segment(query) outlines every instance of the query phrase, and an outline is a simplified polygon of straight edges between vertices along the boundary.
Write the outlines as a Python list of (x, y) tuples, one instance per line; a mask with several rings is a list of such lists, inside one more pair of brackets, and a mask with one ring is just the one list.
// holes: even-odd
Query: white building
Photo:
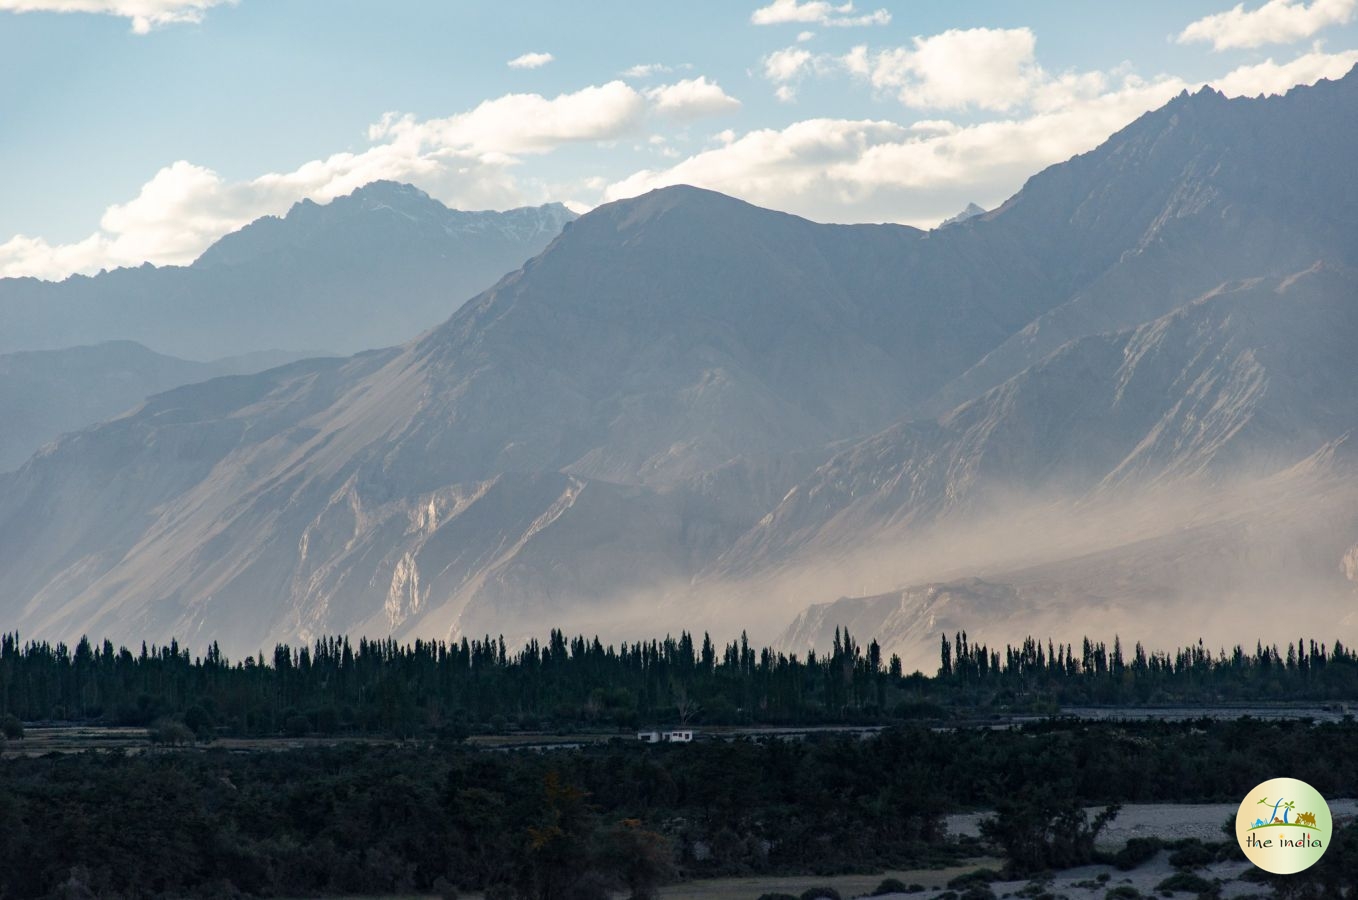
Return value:
[(694, 740), (695, 732), (690, 729), (663, 731), (654, 730), (637, 732), (638, 741), (650, 744), (665, 742), (674, 743), (688, 743)]

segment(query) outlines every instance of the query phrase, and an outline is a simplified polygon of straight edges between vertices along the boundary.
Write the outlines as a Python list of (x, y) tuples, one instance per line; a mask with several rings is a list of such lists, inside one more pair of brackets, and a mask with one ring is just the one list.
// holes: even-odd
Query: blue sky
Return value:
[(805, 0), (620, 3), (273, 0), (0, 0), (0, 274), (56, 278), (118, 265), (188, 262), (215, 238), (260, 215), (281, 213), (302, 196), (324, 201), (379, 176), (411, 181), (453, 206), (501, 208), (560, 199), (582, 209), (670, 182), (696, 183), (823, 221), (895, 221), (928, 226), (972, 201), (993, 207), (1038, 169), (1084, 150), (1179, 91), (1212, 82), (1233, 96), (1266, 93), (1342, 74), (1358, 60), (1358, 0), (1136, 3), (1110, 15), (1112, 4)]

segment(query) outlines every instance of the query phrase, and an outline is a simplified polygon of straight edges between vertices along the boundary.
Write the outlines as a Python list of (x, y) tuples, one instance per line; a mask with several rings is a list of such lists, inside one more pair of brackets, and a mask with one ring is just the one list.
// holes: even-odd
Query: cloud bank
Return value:
[[(905, 107), (946, 110), (977, 109), (1004, 112), (1001, 118), (964, 124), (936, 116), (912, 121), (811, 118), (782, 127), (719, 135), (715, 145), (662, 169), (645, 169), (607, 185), (603, 198), (613, 201), (672, 184), (694, 184), (825, 222), (887, 221), (928, 228), (973, 201), (991, 209), (1012, 194), (1033, 172), (1091, 149), (1144, 112), (1159, 107), (1181, 91), (1202, 86), (1168, 74), (1150, 78), (1114, 71), (1047, 73), (1034, 60), (1032, 35), (1026, 28), (1001, 31), (978, 29), (916, 39), (909, 47), (872, 51), (862, 46), (842, 56), (814, 55), (796, 46), (764, 58), (764, 76), (786, 88), (798, 78), (848, 74), (878, 90), (890, 90)], [(1327, 53), (1316, 50), (1281, 64), (1272, 60), (1236, 68), (1212, 83), (1229, 96), (1281, 93), (1296, 85), (1344, 75), (1358, 60), (1358, 51)], [(975, 55), (973, 68), (962, 50)], [(957, 66), (969, 71), (948, 75)]]
[(1260, 7), (1246, 12), (1243, 2), (1226, 11), (1201, 18), (1188, 25), (1177, 37), (1179, 43), (1210, 42), (1216, 51), (1258, 47), (1270, 44), (1285, 44), (1308, 38), (1329, 26), (1347, 23), (1352, 20), (1358, 0), (1314, 0), (1309, 4), (1295, 0), (1269, 0)]
[(378, 179), (414, 182), (448, 204), (463, 208), (502, 208), (554, 199), (544, 186), (516, 174), (525, 157), (549, 153), (564, 145), (606, 141), (641, 132), (652, 115), (687, 121), (735, 110), (740, 103), (703, 76), (640, 92), (619, 80), (550, 97), (530, 93), (508, 94), (449, 117), (420, 120), (412, 116), (389, 112), (367, 129), (370, 146), (361, 152), (344, 152), (308, 162), (291, 171), (266, 174), (246, 181), (228, 181), (211, 169), (182, 159), (160, 169), (131, 201), (110, 206), (101, 217), (98, 231), (81, 241), (54, 245), (40, 238), (18, 235), (0, 245), (0, 277), (25, 275), (51, 279), (149, 261), (159, 264), (188, 264), (216, 239), (263, 215), (279, 215), (303, 197), (324, 202)]
[(801, 24), (814, 24), (833, 27), (855, 27), (890, 24), (891, 13), (885, 8), (862, 14), (857, 13), (852, 1), (837, 5), (819, 0), (776, 0), (766, 6), (756, 9), (751, 16), (750, 23), (758, 25)]
[(0, 0), (0, 10), (17, 13), (40, 12), (105, 14), (130, 19), (133, 33), (144, 35), (156, 28), (176, 23), (200, 23), (209, 8), (225, 4), (234, 4), (238, 0)]

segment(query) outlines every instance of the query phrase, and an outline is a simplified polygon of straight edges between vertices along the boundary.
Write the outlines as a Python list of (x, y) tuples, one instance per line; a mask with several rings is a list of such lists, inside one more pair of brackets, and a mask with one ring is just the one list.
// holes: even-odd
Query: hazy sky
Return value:
[(1164, 1), (1111, 3), (756, 0), (577, 2), (523, 0), (0, 0), (0, 274), (54, 278), (121, 265), (188, 262), (215, 238), (263, 214), (280, 214), (301, 197), (326, 200), (379, 177), (413, 182), (454, 207), (496, 209), (560, 199), (580, 209), (670, 183), (694, 183), (823, 221), (896, 221), (928, 227), (973, 201), (991, 208), (1017, 189), (1030, 173), (1094, 146), (1142, 112), (1209, 81), (1231, 95), (1270, 93), (1346, 72), (1358, 59), (1358, 0)]

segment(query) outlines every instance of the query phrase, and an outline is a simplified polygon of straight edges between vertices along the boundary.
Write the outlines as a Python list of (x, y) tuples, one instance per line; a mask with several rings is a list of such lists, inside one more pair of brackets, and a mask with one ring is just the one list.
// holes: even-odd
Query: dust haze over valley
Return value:
[[(377, 327), (364, 291), (416, 292), (406, 337), (435, 302), (453, 316), (402, 345), (174, 386), (121, 415), (62, 436), (0, 479), (0, 618), (28, 637), (218, 642), (232, 656), (336, 633), (451, 639), (494, 634), (516, 643), (555, 627), (629, 641), (682, 630), (749, 637), (798, 654), (826, 648), (838, 626), (927, 672), (935, 666), (939, 632), (963, 631), (995, 646), (1028, 636), (1077, 643), (1083, 635), (1164, 649), (1201, 638), (1209, 648), (1299, 638), (1358, 640), (1358, 352), (1358, 188), (1350, 170), (1358, 133), (1358, 70), (1281, 96), (1231, 100), (1210, 89), (1177, 97), (1086, 153), (1038, 173), (1005, 205), (928, 231), (893, 225), (825, 226), (692, 187), (672, 187), (604, 205), (579, 218), (552, 206), (469, 224), (416, 190), (386, 184), (246, 229), (193, 271), (164, 276), (194, 297), (209, 276), (244, 285), (276, 278), (296, 260), (260, 249), (282, 233), (323, 261), (328, 240), (376, 228), (411, 267), (429, 245), (429, 264), (397, 288), (357, 287), (346, 328)], [(449, 270), (447, 242), (491, 240), (501, 255), (533, 257), (463, 305), (429, 287)], [(26, 292), (56, 288), (0, 284), (0, 319), (46, 328)], [(289, 345), (354, 350), (334, 329), (297, 336)], [(144, 339), (184, 337), (153, 318)]]

